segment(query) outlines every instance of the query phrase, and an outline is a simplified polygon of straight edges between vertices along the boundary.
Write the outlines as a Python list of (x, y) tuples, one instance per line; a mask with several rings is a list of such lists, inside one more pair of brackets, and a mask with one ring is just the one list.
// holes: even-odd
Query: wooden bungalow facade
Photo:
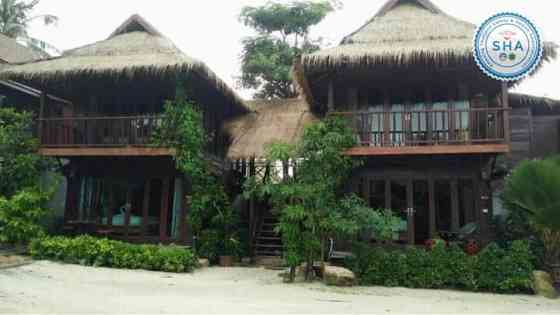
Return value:
[[(492, 213), (491, 176), (497, 157), (511, 152), (511, 111), (509, 93), (510, 85), (488, 78), (478, 68), (472, 55), (472, 39), (477, 26), (449, 16), (430, 1), (392, 0), (387, 2), (375, 16), (357, 31), (345, 37), (339, 46), (303, 56), (295, 66), (296, 78), (314, 112), (344, 117), (355, 131), (359, 145), (347, 153), (365, 158), (366, 162), (363, 168), (355, 172), (351, 182), (354, 191), (363, 197), (371, 207), (391, 209), (402, 218), (400, 242), (410, 244), (420, 244), (443, 231), (457, 231), (468, 223), (477, 223), (480, 240), (489, 238)], [(556, 57), (555, 45), (546, 42), (544, 60)]]
[[(150, 145), (151, 135), (160, 124), (165, 102), (176, 98), (179, 93), (200, 106), (203, 110), (205, 128), (215, 136), (207, 149), (208, 157), (222, 162), (227, 146), (227, 139), (222, 130), (222, 122), (247, 112), (242, 100), (203, 63), (185, 55), (167, 38), (140, 16), (134, 15), (114, 31), (108, 39), (67, 51), (61, 57), (0, 69), (0, 78), (26, 84), (41, 91), (38, 127), (41, 154), (61, 159), (65, 163), (64, 174), (68, 183), (64, 220), (66, 231), (78, 233), (90, 233), (135, 242), (190, 243), (190, 234), (186, 218), (188, 209), (189, 180), (177, 171), (173, 157), (174, 151), (170, 148), (157, 148)], [(47, 93), (64, 97), (69, 103), (53, 102)]]
[[(507, 84), (489, 78), (477, 67), (472, 54), (472, 40), (476, 29), (475, 25), (449, 16), (428, 0), (389, 0), (376, 15), (357, 31), (345, 37), (339, 46), (304, 55), (296, 61), (293, 71), (307, 113), (314, 117), (340, 116), (355, 130), (358, 145), (346, 154), (365, 159), (365, 164), (349, 178), (349, 188), (364, 198), (373, 209), (392, 209), (401, 219), (401, 233), (396, 242), (404, 244), (419, 245), (444, 231), (457, 231), (469, 223), (475, 223), (478, 228), (477, 237), (483, 242), (491, 236), (492, 202), (492, 174), (498, 156), (509, 155), (512, 150), (511, 110), (509, 88), (518, 82)], [(239, 143), (265, 143), (275, 140), (294, 141), (292, 137), (282, 136), (282, 132), (270, 133), (270, 124), (246, 120), (246, 129), (232, 129), (240, 138)], [(259, 159), (262, 149), (251, 149), (244, 147), (242, 156), (236, 151), (229, 150), (232, 158)], [(546, 42), (542, 63), (556, 57), (556, 45)], [(292, 122), (287, 125), (293, 127), (298, 122)]]

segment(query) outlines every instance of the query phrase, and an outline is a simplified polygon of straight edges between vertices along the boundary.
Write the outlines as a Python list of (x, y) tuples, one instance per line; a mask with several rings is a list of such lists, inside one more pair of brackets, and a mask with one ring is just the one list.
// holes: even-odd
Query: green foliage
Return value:
[(506, 231), (512, 231), (512, 236), (525, 237), (536, 235), (542, 240), (544, 259), (549, 264), (560, 264), (560, 194), (557, 193), (560, 186), (560, 157), (554, 157), (542, 160), (524, 161), (506, 178), (506, 185), (502, 197), (505, 206), (510, 212), (506, 222), (511, 223)]
[(505, 188), (502, 197), (507, 208), (513, 212), (524, 212), (533, 224), (540, 229), (545, 228), (560, 231), (560, 194), (558, 194), (558, 187), (560, 187), (560, 158), (551, 158), (543, 160), (524, 161), (517, 167), (507, 179)]
[(415, 288), (444, 289), (456, 289), (504, 293), (531, 292), (531, 275), (533, 268), (528, 242), (515, 241), (509, 249), (503, 249), (492, 243), (477, 256), (468, 256), (464, 251), (457, 247), (446, 248), (443, 244), (436, 245), (430, 252), (416, 248), (409, 248), (403, 251), (399, 250), (387, 250), (380, 248), (370, 248), (366, 245), (357, 246), (354, 251), (355, 257), (347, 260), (347, 267), (354, 271), (362, 285), (397, 286)]
[(37, 139), (31, 135), (33, 114), (26, 112), (18, 112), (14, 109), (10, 108), (0, 108), (0, 178), (10, 180), (4, 180), (0, 181), (0, 196), (10, 197), (17, 193), (20, 189), (38, 189), (39, 179), (42, 173), (53, 166), (52, 160), (42, 157), (37, 154), (39, 144)]
[(30, 245), (30, 253), (36, 259), (46, 259), (60, 261), (68, 263), (102, 267), (109, 267), (127, 269), (140, 269), (179, 273), (192, 271), (197, 266), (198, 262), (196, 257), (191, 250), (175, 246), (135, 245), (113, 240), (95, 238), (90, 236), (81, 236), (76, 238), (58, 237), (51, 237), (33, 240)]
[[(155, 145), (170, 147), (176, 150), (175, 159), (178, 170), (190, 178), (192, 190), (188, 220), (193, 232), (201, 238), (199, 250), (210, 258), (220, 255), (235, 255), (238, 251), (239, 244), (235, 229), (238, 223), (238, 214), (234, 210), (224, 189), (223, 183), (212, 174), (210, 162), (205, 158), (206, 149), (208, 141), (212, 135), (207, 135), (203, 123), (203, 112), (194, 104), (184, 100), (177, 100), (173, 102), (167, 102), (164, 109), (164, 116), (161, 127), (157, 131), (152, 141)], [(214, 233), (218, 233), (219, 241), (215, 241)]]
[(40, 1), (38, 0), (25, 1), (19, 0), (0, 0), (0, 33), (6, 36), (23, 41), (27, 44), (28, 47), (36, 51), (44, 57), (48, 57), (46, 50), (51, 50), (55, 52), (59, 51), (51, 45), (38, 39), (29, 36), (28, 31), (31, 22), (39, 19), (43, 21), (44, 25), (49, 25), (54, 24), (58, 21), (58, 17), (48, 14), (32, 16), (33, 11)]
[(298, 1), (290, 3), (270, 2), (262, 6), (256, 7), (248, 6), (243, 8), (240, 17), (241, 22), (257, 31), (257, 36), (246, 38), (242, 42), (244, 49), (242, 55), (242, 76), (239, 81), (244, 88), (258, 89), (257, 97), (264, 98), (287, 98), (296, 96), (296, 92), (292, 84), (291, 69), (296, 56), (315, 51), (319, 49), (320, 40), (313, 40), (309, 38), (309, 31), (311, 27), (321, 22), (334, 8), (330, 1)]
[(343, 154), (347, 149), (355, 145), (355, 138), (352, 131), (346, 126), (344, 121), (338, 118), (330, 118), (307, 127), (300, 142), (294, 146), (286, 144), (274, 144), (267, 148), (267, 160), (272, 161), (297, 161), (295, 168), (295, 176), (282, 179), (279, 173), (272, 173), (272, 178), (262, 184), (253, 179), (246, 182), (246, 195), (255, 194), (262, 198), (268, 198), (280, 216), (279, 224), (276, 229), (282, 235), (285, 259), (292, 269), (304, 262), (310, 264), (317, 259), (323, 260), (326, 239), (333, 236), (354, 237), (363, 229), (373, 229), (376, 234), (383, 236), (391, 233), (394, 221), (388, 213), (380, 213), (368, 208), (362, 200), (355, 196), (344, 194), (344, 184), (351, 172), (360, 162)]
[(49, 194), (39, 192), (32, 190), (22, 190), (10, 198), (0, 197), (0, 243), (25, 244), (35, 238), (44, 235), (44, 230), (40, 223), (48, 214), (50, 211), (43, 207), (49, 198)]

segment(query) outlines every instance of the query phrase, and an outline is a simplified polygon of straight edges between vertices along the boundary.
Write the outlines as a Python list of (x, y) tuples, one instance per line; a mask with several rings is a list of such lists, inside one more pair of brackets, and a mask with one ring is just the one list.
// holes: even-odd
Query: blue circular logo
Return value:
[(482, 24), (478, 29), (474, 38), (474, 57), (481, 70), (489, 76), (495, 79), (503, 81), (516, 81), (530, 74), (539, 64), (541, 60), (543, 52), (543, 45), (540, 32), (529, 19), (519, 14), (513, 13), (501, 13), (491, 17)]

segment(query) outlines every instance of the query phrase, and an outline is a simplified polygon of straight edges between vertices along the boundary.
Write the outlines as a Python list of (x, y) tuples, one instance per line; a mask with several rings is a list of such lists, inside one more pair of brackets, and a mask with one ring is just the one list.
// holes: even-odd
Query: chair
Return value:
[(351, 252), (341, 251), (336, 251), (335, 248), (335, 242), (333, 238), (329, 238), (329, 244), (328, 260), (345, 260), (343, 259), (354, 257), (354, 256)]
[(445, 231), (441, 231), (439, 232), (442, 239), (446, 240), (450, 243), (461, 243), (466, 241), (474, 235), (478, 230), (480, 226), (476, 223), (472, 222), (467, 224), (460, 228), (457, 232)]

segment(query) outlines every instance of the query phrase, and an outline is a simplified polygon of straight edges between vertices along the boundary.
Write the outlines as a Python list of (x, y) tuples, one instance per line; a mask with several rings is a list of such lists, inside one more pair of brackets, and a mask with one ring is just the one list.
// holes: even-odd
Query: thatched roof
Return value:
[(69, 81), (75, 79), (94, 76), (101, 77), (124, 77), (132, 79), (138, 74), (149, 75), (155, 77), (166, 75), (175, 76), (181, 74), (188, 74), (194, 72), (208, 81), (227, 97), (236, 103), (243, 104), (243, 100), (221, 80), (203, 63), (186, 55), (175, 46), (172, 41), (165, 37), (139, 15), (134, 15), (117, 28), (108, 39), (88, 45), (67, 51), (62, 56), (42, 61), (7, 68), (0, 71), (0, 79), (7, 79), (44, 84), (54, 81), (61, 80)]
[(38, 53), (27, 47), (19, 43), (14, 39), (1, 34), (0, 35), (0, 63), (15, 64), (19, 64), (34, 61), (40, 59), (41, 57)]
[(259, 158), (264, 156), (266, 146), (274, 142), (295, 143), (303, 134), (304, 127), (308, 124), (318, 120), (309, 110), (309, 106), (304, 99), (277, 99), (275, 100), (265, 100), (249, 101), (245, 103), (252, 109), (251, 113), (230, 121), (225, 124), (225, 128), (231, 137), (232, 143), (228, 152), (228, 158), (233, 159), (251, 158), (254, 157)]
[[(389, 0), (377, 14), (358, 30), (344, 38), (339, 46), (322, 50), (312, 54), (305, 55), (302, 61), (307, 73), (312, 72), (339, 69), (343, 67), (364, 67), (379, 65), (405, 65), (419, 63), (426, 63), (437, 66), (445, 66), (451, 63), (473, 63), (473, 39), (476, 29), (475, 25), (452, 17), (442, 11), (429, 0)], [(556, 45), (546, 42), (544, 56), (545, 61), (556, 57)]]

